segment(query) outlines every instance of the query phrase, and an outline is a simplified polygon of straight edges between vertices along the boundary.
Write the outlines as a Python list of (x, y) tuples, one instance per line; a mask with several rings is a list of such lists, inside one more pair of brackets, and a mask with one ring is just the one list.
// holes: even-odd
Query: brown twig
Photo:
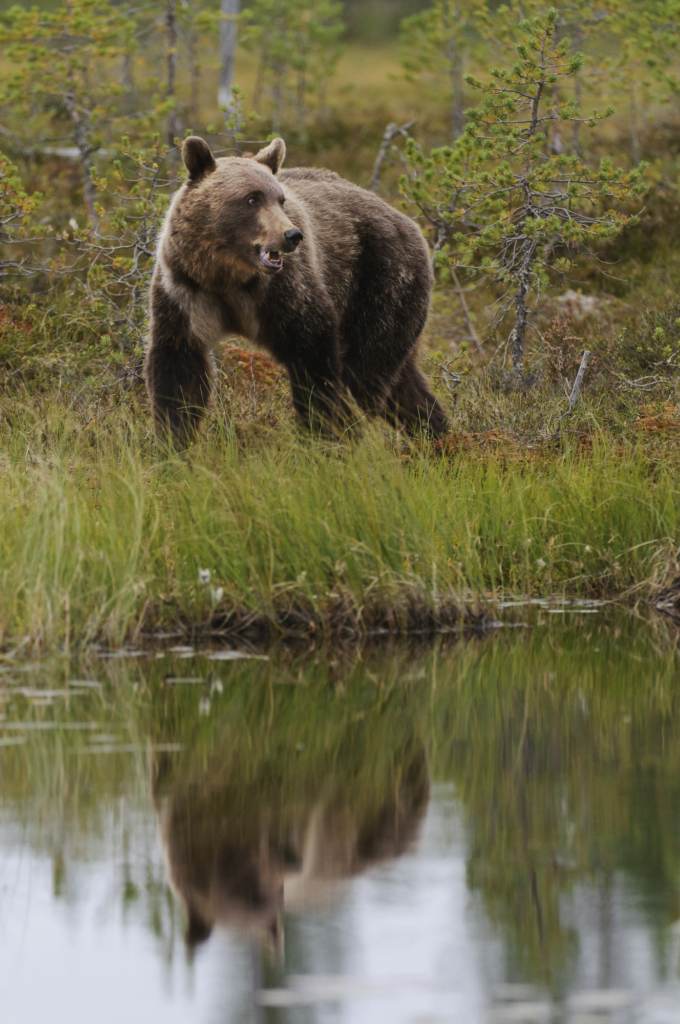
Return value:
[(580, 397), (585, 374), (591, 355), (591, 351), (585, 350), (582, 357), (581, 363), (568, 400), (568, 412), (572, 411)]
[(474, 343), (479, 354), (483, 354), (483, 348), (478, 336), (472, 323), (470, 314), (463, 290), (456, 273), (455, 269), (451, 264), (450, 268), (451, 276), (459, 298), (463, 311), (468, 331)]
[(416, 118), (399, 127), (396, 123), (391, 123), (386, 127), (377, 156), (375, 161), (370, 184), (370, 191), (374, 193), (378, 190), (381, 169), (391, 145), (393, 139), (396, 135), (400, 134), (408, 139), (408, 130), (416, 124)]

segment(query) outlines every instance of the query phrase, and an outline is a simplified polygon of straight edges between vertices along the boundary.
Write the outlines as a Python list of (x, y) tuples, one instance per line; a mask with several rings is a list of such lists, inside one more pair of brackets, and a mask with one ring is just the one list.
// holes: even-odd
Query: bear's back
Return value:
[(384, 219), (387, 223), (402, 219), (403, 215), (372, 193), (328, 170), (316, 168), (293, 168), (279, 172), (278, 178), (283, 185), (311, 207), (325, 206), (329, 213), (334, 208), (345, 217), (349, 216), (361, 219), (377, 220)]
[(386, 254), (392, 246), (402, 250), (405, 245), (409, 256), (417, 262), (429, 259), (425, 242), (415, 222), (373, 193), (341, 177), (334, 172), (317, 168), (293, 168), (279, 172), (278, 178), (287, 191), (304, 204), (306, 214), (314, 225), (317, 243), (323, 248), (337, 246), (339, 238), (356, 243), (370, 241), (371, 248), (382, 243)]

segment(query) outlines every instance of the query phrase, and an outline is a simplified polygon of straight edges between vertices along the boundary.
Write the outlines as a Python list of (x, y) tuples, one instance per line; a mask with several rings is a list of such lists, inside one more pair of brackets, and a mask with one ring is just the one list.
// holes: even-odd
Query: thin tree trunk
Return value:
[(513, 371), (517, 379), (521, 379), (524, 371), (523, 362), (523, 351), (524, 337), (526, 326), (526, 299), (527, 289), (525, 283), (521, 282), (515, 299), (516, 317), (515, 325), (511, 333), (512, 337), (512, 355)]
[(88, 221), (95, 230), (99, 222), (96, 210), (96, 190), (91, 174), (94, 166), (91, 157), (92, 152), (87, 114), (78, 111), (74, 93), (68, 93), (64, 95), (65, 105), (74, 126), (74, 140), (79, 151), (83, 177), (84, 199)]
[(518, 289), (514, 300), (516, 315), (515, 325), (512, 334), (512, 353), (513, 371), (518, 381), (524, 374), (523, 358), (524, 341), (528, 317), (526, 299), (530, 284), (530, 269), (536, 243), (533, 239), (527, 239), (524, 244), (524, 248), (518, 282)]
[[(513, 370), (517, 381), (521, 380), (524, 371), (523, 360), (524, 340), (528, 317), (526, 299), (531, 283), (531, 264), (536, 246), (536, 240), (525, 235), (522, 247), (521, 260), (517, 277), (518, 286), (514, 301), (516, 314), (515, 325), (511, 333)], [(546, 81), (537, 81), (535, 93), (531, 101), (532, 118), (529, 130), (530, 137), (535, 134), (538, 125), (540, 104)], [(533, 213), (531, 192), (525, 177), (524, 190), (524, 206), (521, 231), (525, 231), (525, 220)], [(525, 156), (524, 174), (529, 175), (529, 162)]]
[(168, 0), (166, 16), (167, 40), (168, 47), (167, 52), (167, 80), (166, 97), (172, 104), (168, 116), (168, 144), (171, 149), (175, 146), (175, 138), (177, 133), (176, 96), (177, 39), (176, 0)]
[(452, 138), (454, 142), (459, 138), (463, 131), (465, 121), (464, 110), (463, 66), (460, 50), (451, 42), (448, 48), (449, 74), (452, 109)]
[(461, 303), (469, 334), (476, 347), (478, 353), (483, 355), (483, 348), (476, 331), (472, 323), (471, 316), (464, 292), (458, 278), (454, 267), (450, 266), (450, 271), (453, 283)]
[(254, 109), (260, 114), (261, 108), (262, 98), (266, 68), (266, 47), (263, 45), (260, 52), (253, 97), (253, 101)]
[[(572, 143), (573, 151), (577, 156), (581, 157), (580, 136), (579, 132), (580, 126), (577, 120), (573, 123)], [(583, 34), (581, 24), (577, 23), (574, 30), (573, 39), (573, 46), (575, 51), (579, 51), (583, 41)], [(582, 84), (578, 75), (575, 79), (575, 88), (574, 99), (580, 115), (582, 92)]]
[(281, 130), (282, 120), (283, 96), (283, 88), (284, 68), (280, 62), (275, 65), (275, 73), (273, 91), (273, 95), (274, 107), (272, 117), (272, 130), (275, 134), (279, 134)]
[(188, 53), (190, 65), (190, 101), (192, 117), (195, 124), (200, 123), (200, 102), (201, 80), (201, 69), (198, 54), (198, 40), (193, 30), (189, 35), (187, 42), (188, 44)]
[(398, 132), (398, 125), (393, 122), (386, 127), (374, 165), (373, 172), (370, 184), (370, 191), (374, 193), (378, 190), (382, 165), (386, 157), (395, 134)]
[[(581, 156), (580, 125), (578, 121), (573, 122), (572, 143), (573, 152), (579, 157)], [(574, 96), (575, 102), (580, 114), (582, 88), (580, 80), (576, 77), (575, 86), (575, 94)]]
[(230, 107), (232, 103), (232, 96), (231, 89), (233, 82), (234, 64), (237, 39), (237, 23), (236, 19), (240, 11), (240, 0), (221, 0), (220, 8), (222, 19), (220, 23), (220, 69), (218, 89), (218, 103), (220, 107)]
[(300, 72), (298, 75), (296, 96), (297, 104), (297, 112), (298, 130), (302, 138), (305, 134), (306, 118), (306, 106), (305, 102), (306, 88), (306, 81), (304, 73)]
[(583, 386), (583, 382), (588, 364), (590, 360), (591, 352), (585, 349), (577, 375), (574, 381), (568, 401), (568, 410), (570, 413), (579, 400)]
[[(552, 153), (559, 156), (564, 151), (564, 146), (561, 136), (560, 120), (558, 116), (553, 123), (553, 128), (551, 146)], [(553, 107), (556, 111), (559, 109), (560, 99), (559, 84), (554, 83), (552, 93), (552, 103)]]
[[(553, 127), (551, 143), (551, 152), (555, 155), (560, 155), (563, 151), (564, 147), (561, 136), (561, 132), (559, 118), (556, 118), (553, 123)], [(552, 107), (555, 112), (559, 109), (560, 101), (560, 93), (558, 81), (556, 79), (552, 89)], [(559, 45), (560, 35), (560, 27), (558, 23), (555, 28), (554, 41), (555, 46)]]
[(635, 83), (631, 82), (629, 86), (629, 102), (630, 118), (631, 140), (631, 149), (633, 162), (636, 167), (640, 163), (640, 152), (638, 130), (638, 115)]
[[(409, 139), (408, 131), (417, 123), (417, 119), (413, 119), (401, 126), (393, 122), (387, 125), (377, 154), (369, 187), (371, 192), (376, 193), (379, 186), (380, 177), (382, 166), (387, 157), (393, 139), (396, 135), (400, 134)], [(440, 244), (443, 244), (444, 236), (443, 234), (440, 239)]]
[(122, 82), (125, 92), (124, 107), (126, 115), (130, 115), (133, 111), (134, 85), (132, 70), (133, 63), (131, 52), (126, 52), (123, 57)]

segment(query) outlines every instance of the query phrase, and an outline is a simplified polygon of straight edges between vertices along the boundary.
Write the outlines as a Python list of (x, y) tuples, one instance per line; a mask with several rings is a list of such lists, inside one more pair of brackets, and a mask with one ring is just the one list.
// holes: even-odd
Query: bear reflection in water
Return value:
[(216, 924), (246, 929), (275, 948), (282, 944), (281, 912), (293, 911), (325, 901), (334, 883), (359, 873), (377, 863), (403, 854), (416, 836), (428, 802), (429, 780), (425, 751), (411, 746), (393, 761), (393, 768), (376, 787), (371, 787), (371, 764), (367, 764), (360, 788), (344, 791), (330, 781), (320, 780), (315, 792), (289, 798), (285, 777), (257, 784), (215, 783), (220, 767), (211, 764), (188, 784), (183, 778), (172, 778), (171, 760), (158, 759), (155, 774), (155, 799), (171, 885), (185, 908), (187, 945), (194, 946), (208, 938)]

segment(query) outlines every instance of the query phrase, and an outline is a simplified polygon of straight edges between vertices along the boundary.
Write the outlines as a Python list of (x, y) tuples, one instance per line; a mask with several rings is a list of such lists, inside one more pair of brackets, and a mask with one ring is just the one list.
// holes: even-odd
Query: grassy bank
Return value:
[(336, 447), (301, 435), (290, 423), (252, 426), (247, 436), (215, 412), (206, 438), (188, 452), (167, 457), (157, 451), (145, 416), (121, 409), (83, 428), (82, 419), (61, 405), (6, 408), (0, 439), (0, 506), (4, 511), (0, 542), (0, 636), (4, 648), (22, 640), (36, 648), (80, 646), (94, 641), (117, 644), (159, 627), (272, 626), (291, 632), (392, 629), (454, 623), (466, 601), (508, 593), (607, 596), (648, 592), (676, 577), (680, 512), (674, 459), (661, 443), (626, 441), (605, 435), (544, 446), (459, 445), (442, 452), (426, 442), (412, 445), (369, 425), (354, 439)]
[[(588, 260), (576, 265), (568, 281), (553, 281), (537, 299), (536, 330), (526, 341), (526, 379), (519, 388), (509, 375), (509, 323), (491, 325), (504, 287), (490, 279), (462, 279), (462, 290), (440, 269), (422, 347), (422, 364), (451, 413), (452, 435), (439, 445), (408, 441), (375, 424), (336, 447), (307, 437), (293, 423), (285, 374), (268, 362), (229, 352), (219, 363), (218, 384), (203, 439), (187, 452), (168, 456), (156, 448), (143, 391), (144, 302), (133, 307), (127, 290), (84, 270), (61, 284), (44, 272), (19, 284), (3, 283), (0, 306), (0, 648), (52, 649), (135, 642), (141, 634), (165, 629), (334, 634), (458, 625), (466, 609), (491, 608), (500, 595), (650, 596), (680, 575), (677, 472), (680, 450), (680, 305), (676, 302), (678, 276), (677, 109), (650, 107), (639, 139), (641, 155), (652, 164), (641, 221), (601, 254), (612, 274), (598, 275)], [(324, 118), (312, 118), (304, 134), (284, 123), (290, 165), (325, 165), (367, 186), (386, 123), (417, 120), (412, 133), (425, 148), (449, 138), (448, 85), (443, 79), (406, 80), (395, 41), (374, 50), (351, 42), (343, 55)], [(81, 167), (65, 158), (39, 153), (22, 164), (27, 189), (46, 192), (40, 215), (60, 233), (83, 215)], [(586, 158), (594, 162), (605, 153), (630, 166), (630, 127), (623, 109), (589, 140), (582, 132)], [(566, 419), (565, 382), (573, 382), (585, 348), (592, 352), (582, 400)], [(393, 150), (382, 171), (378, 194), (397, 204), (403, 163)], [(258, 68), (254, 55), (239, 51), (236, 78), (252, 96)], [(205, 97), (216, 96), (216, 68), (205, 67)], [(266, 115), (252, 130), (264, 138), (270, 126)], [(204, 120), (218, 118), (211, 100), (205, 99)], [(143, 295), (149, 261), (134, 286)], [(598, 99), (585, 84), (586, 108)]]

